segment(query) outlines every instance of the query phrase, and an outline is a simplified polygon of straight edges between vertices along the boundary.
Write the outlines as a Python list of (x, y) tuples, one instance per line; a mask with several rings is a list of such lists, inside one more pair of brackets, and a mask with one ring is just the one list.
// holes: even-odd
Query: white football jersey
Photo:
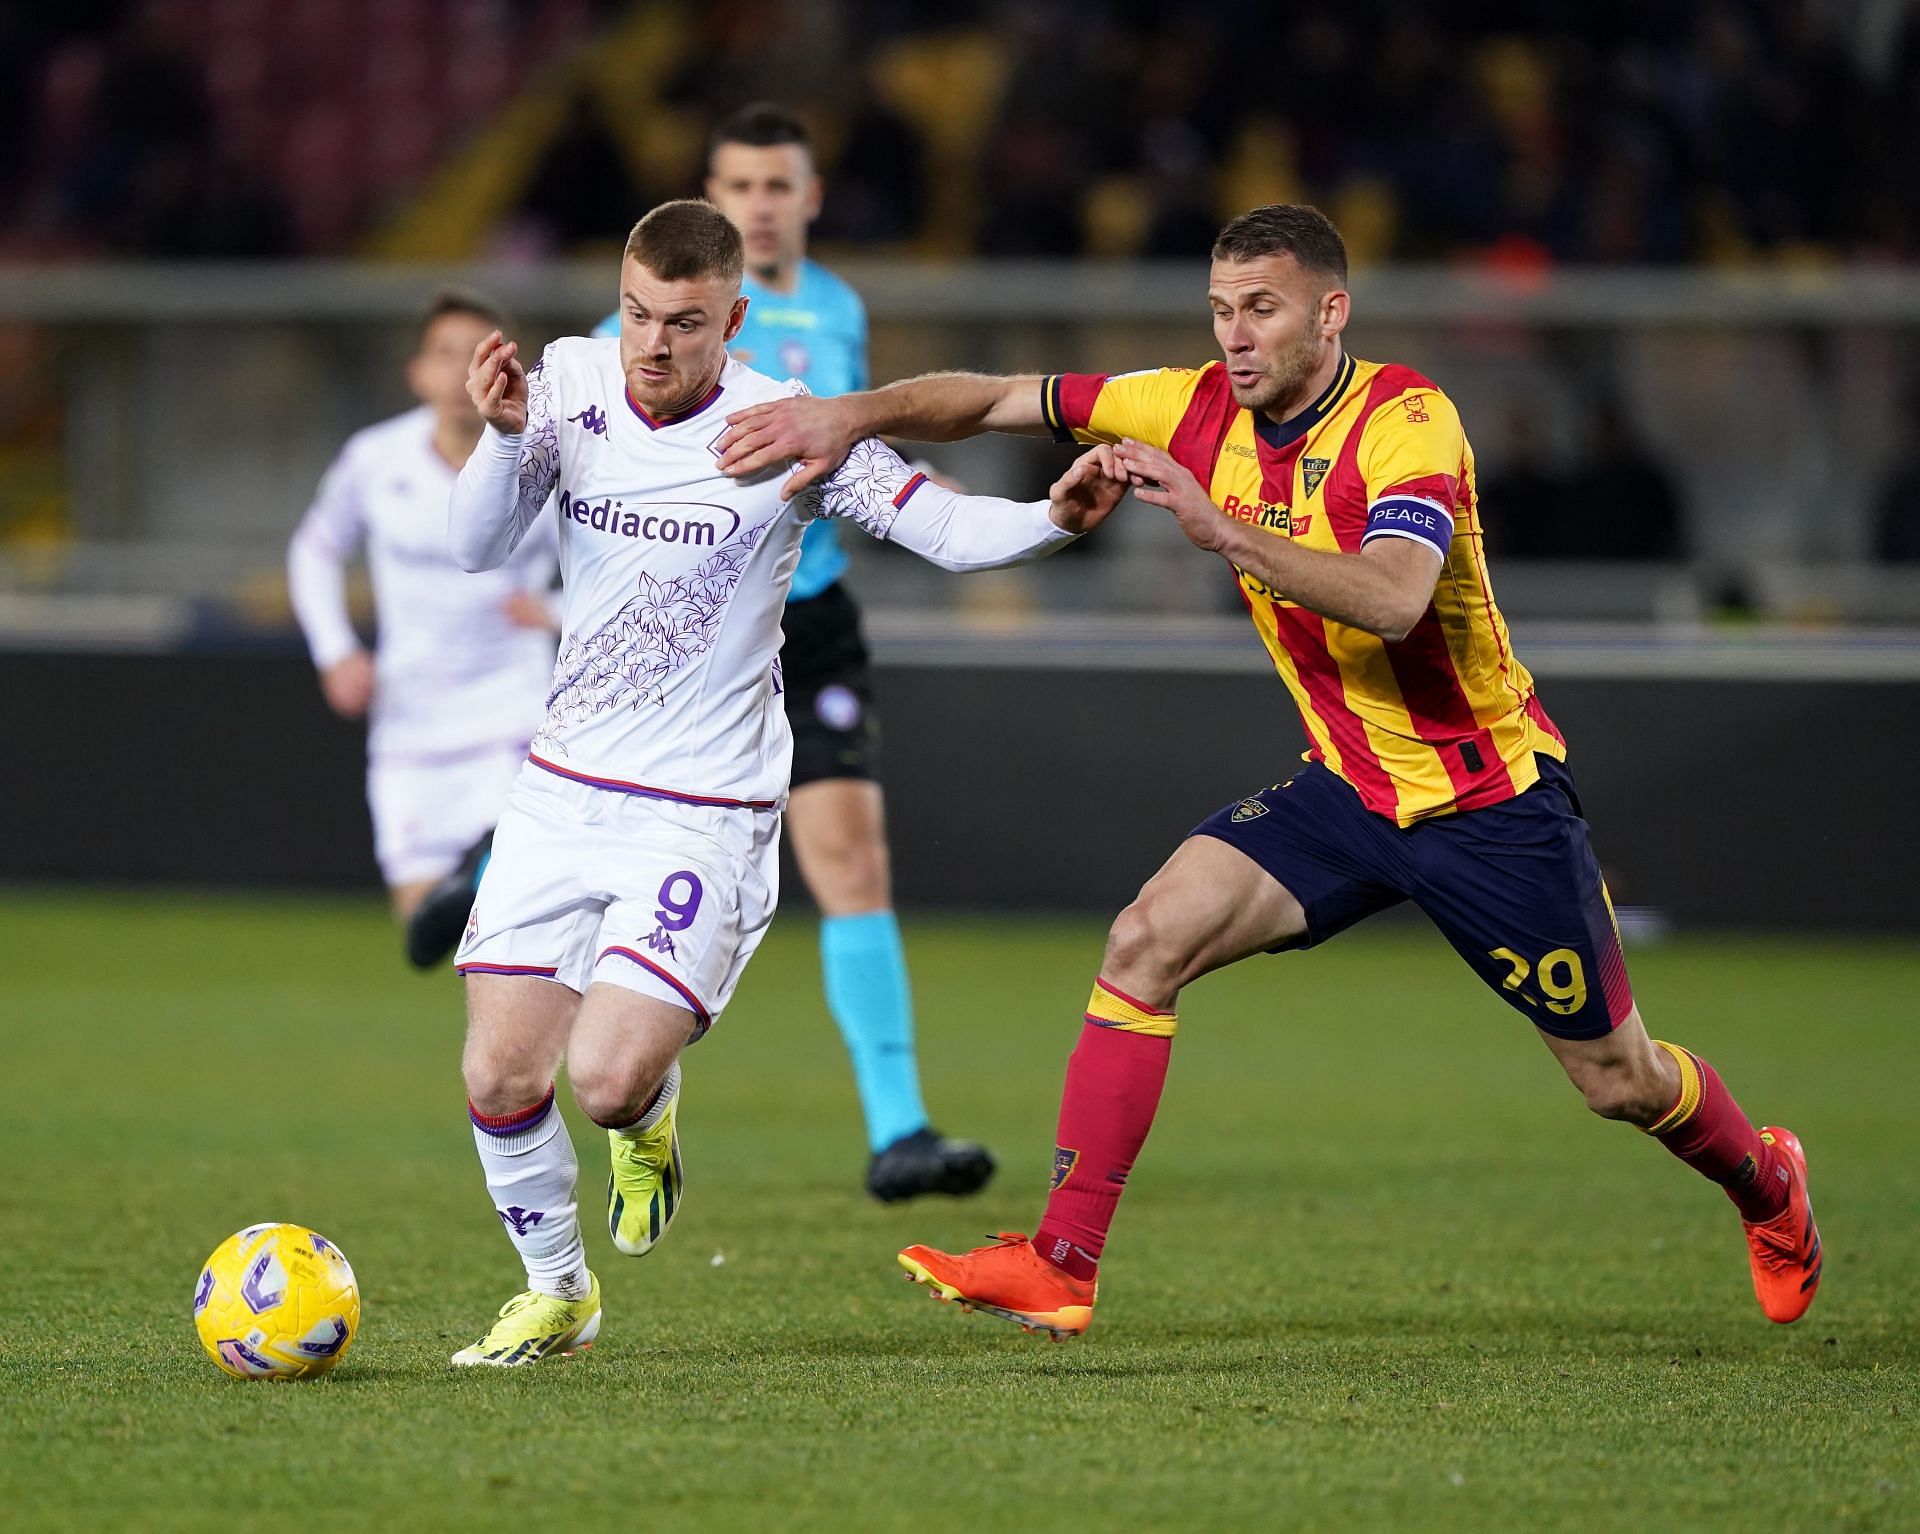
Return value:
[(430, 760), (488, 746), (527, 741), (539, 724), (555, 651), (551, 632), (512, 623), (504, 611), (508, 598), (524, 591), (546, 600), (556, 567), (557, 542), (551, 519), (545, 519), (499, 568), (479, 577), (460, 569), (446, 546), (446, 508), (457, 474), (433, 446), (433, 412), (422, 406), (352, 435), (329, 468), (289, 547), (289, 593), (316, 667), (324, 669), (361, 647), (348, 615), (343, 570), (364, 549), (377, 608), (376, 689), (369, 720), (369, 754), (376, 760)]
[(552, 494), (558, 511), (564, 616), (561, 648), (532, 757), (537, 766), (593, 786), (694, 803), (775, 808), (785, 799), (792, 741), (779, 698), (780, 621), (805, 526), (816, 516), (844, 517), (952, 569), (993, 568), (1036, 556), (1071, 538), (1049, 520), (1047, 503), (1024, 504), (942, 491), (878, 441), (861, 442), (838, 472), (789, 503), (779, 497), (786, 469), (738, 482), (719, 473), (716, 444), (733, 409), (805, 391), (728, 360), (707, 399), (671, 420), (652, 419), (627, 393), (616, 337), (556, 339), (529, 371), (527, 425), (516, 437), (488, 431), (460, 477), (448, 515), (453, 554), (468, 569), (491, 569), (509, 554)]

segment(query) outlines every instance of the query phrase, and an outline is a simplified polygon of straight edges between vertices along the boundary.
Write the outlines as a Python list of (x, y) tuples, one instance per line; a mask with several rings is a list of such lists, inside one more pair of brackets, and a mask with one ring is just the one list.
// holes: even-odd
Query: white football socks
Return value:
[(591, 1288), (575, 1197), (579, 1164), (560, 1110), (550, 1094), (540, 1115), (524, 1125), (494, 1130), (474, 1119), (474, 1139), (497, 1214), (523, 1260), (531, 1290), (566, 1299), (585, 1297)]

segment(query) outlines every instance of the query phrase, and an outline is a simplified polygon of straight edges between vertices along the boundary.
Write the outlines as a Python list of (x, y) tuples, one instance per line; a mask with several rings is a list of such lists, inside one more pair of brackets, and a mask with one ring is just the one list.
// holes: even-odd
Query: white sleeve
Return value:
[(462, 470), (450, 498), (448, 516), (449, 548), (456, 562), (467, 572), (493, 570), (503, 564), (541, 513), (559, 475), (559, 441), (553, 409), (550, 350), (528, 370), (527, 427), (519, 434), (504, 434), (487, 425)]
[(950, 571), (965, 572), (995, 569), (1040, 558), (1076, 536), (1052, 522), (1048, 501), (1021, 503), (995, 497), (963, 495), (944, 489), (908, 465), (891, 447), (874, 438), (856, 443), (842, 467), (808, 495), (814, 495), (813, 515), (849, 519), (874, 538), (893, 542)]
[(351, 621), (346, 594), (345, 567), (365, 542), (366, 524), (357, 478), (348, 450), (344, 450), (327, 469), (313, 501), (290, 541), (287, 564), (290, 602), (316, 668), (323, 671), (364, 647)]

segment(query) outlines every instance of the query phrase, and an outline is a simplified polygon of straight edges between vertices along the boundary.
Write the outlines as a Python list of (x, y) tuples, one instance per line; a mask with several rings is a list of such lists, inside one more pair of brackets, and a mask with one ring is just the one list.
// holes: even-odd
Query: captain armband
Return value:
[(1452, 514), (1438, 502), (1407, 495), (1391, 495), (1374, 502), (1369, 511), (1361, 546), (1378, 537), (1406, 538), (1429, 546), (1445, 557), (1449, 551), (1454, 529)]

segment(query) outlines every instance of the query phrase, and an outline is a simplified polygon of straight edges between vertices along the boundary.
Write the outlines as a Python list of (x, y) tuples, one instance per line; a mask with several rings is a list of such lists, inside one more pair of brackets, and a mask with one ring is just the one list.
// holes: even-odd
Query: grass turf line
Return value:
[[(981, 1199), (881, 1209), (857, 1191), (865, 1152), (842, 1050), (821, 1004), (811, 922), (782, 917), (716, 1033), (690, 1055), (684, 1113), (689, 1196), (672, 1238), (642, 1264), (615, 1255), (601, 1225), (604, 1148), (576, 1115), (590, 1256), (607, 1292), (602, 1342), (582, 1358), (503, 1375), (445, 1366), (519, 1284), (471, 1154), (456, 1071), (461, 1008), (452, 981), (405, 972), (385, 915), (365, 902), (47, 895), (0, 895), (0, 1051), (10, 1082), (0, 1146), (0, 1502), (8, 1529), (231, 1528), (269, 1517), (323, 1517), (331, 1528), (467, 1529), (477, 1520), (673, 1518), (695, 1528), (967, 1529), (1070, 1518), (1080, 1527), (1375, 1529), (1914, 1528), (1919, 1362), (1911, 1285), (1920, 1252), (1909, 1104), (1920, 1061), (1911, 1015), (1920, 955), (1896, 945), (1690, 940), (1629, 955), (1650, 1027), (1711, 1057), (1748, 1108), (1804, 1135), (1829, 1254), (1825, 1292), (1800, 1326), (1771, 1328), (1752, 1303), (1736, 1219), (1723, 1198), (1632, 1131), (1590, 1119), (1529, 1032), (1424, 931), (1354, 934), (1317, 953), (1249, 963), (1191, 989), (1164, 1107), (1119, 1219), (1094, 1330), (1060, 1348), (930, 1302), (899, 1279), (890, 1254), (911, 1239), (963, 1246), (1000, 1227), (1031, 1229), (1045, 1182), (1059, 1082), (1101, 936), (1092, 922), (912, 921), (908, 929), (929, 1098), (941, 1126), (990, 1141), (1004, 1171)], [(228, 1381), (200, 1354), (187, 1309), (199, 1262), (223, 1235), (261, 1218), (308, 1222), (344, 1246), (365, 1287), (364, 1329), (336, 1377), (307, 1387)]]

